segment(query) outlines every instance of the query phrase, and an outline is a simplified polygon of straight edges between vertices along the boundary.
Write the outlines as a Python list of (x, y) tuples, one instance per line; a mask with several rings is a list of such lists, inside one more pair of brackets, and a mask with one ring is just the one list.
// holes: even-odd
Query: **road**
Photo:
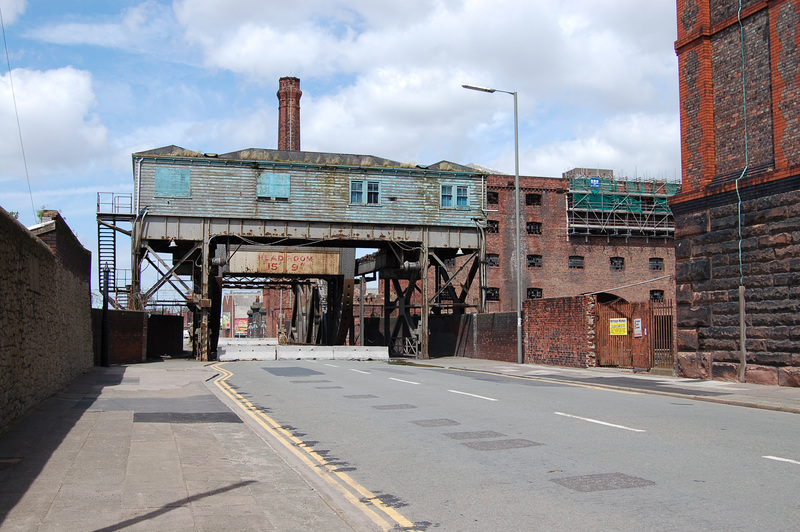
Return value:
[(218, 385), (231, 405), (247, 411), (250, 423), (285, 456), (306, 472), (310, 481), (328, 490), (333, 500), (362, 515), (374, 529), (419, 530), (799, 530), (800, 513), (800, 419), (798, 415), (559, 382), (372, 362), (340, 361), (281, 361), (221, 363)]

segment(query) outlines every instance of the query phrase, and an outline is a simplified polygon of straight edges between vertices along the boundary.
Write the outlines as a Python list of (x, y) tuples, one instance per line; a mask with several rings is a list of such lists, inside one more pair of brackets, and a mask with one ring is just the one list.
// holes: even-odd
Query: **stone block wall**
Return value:
[(56, 217), (52, 228), (59, 246), (57, 254), (0, 207), (0, 431), (48, 397), (62, 389), (92, 364), (92, 347), (90, 277), (90, 253), (82, 248), (60, 216)]
[[(749, 189), (741, 206), (742, 215), (741, 272), (745, 293), (747, 382), (800, 386), (800, 245), (800, 190), (756, 197), (756, 190)], [(688, 213), (676, 214), (677, 232), (677, 299), (678, 345), (677, 372), (684, 377), (738, 380), (739, 364), (739, 286), (740, 282), (738, 200), (727, 204), (711, 206)]]
[(524, 362), (529, 363), (576, 367), (596, 367), (595, 324), (595, 310), (596, 300), (595, 296), (577, 296), (571, 297), (535, 300), (529, 300), (524, 303)]

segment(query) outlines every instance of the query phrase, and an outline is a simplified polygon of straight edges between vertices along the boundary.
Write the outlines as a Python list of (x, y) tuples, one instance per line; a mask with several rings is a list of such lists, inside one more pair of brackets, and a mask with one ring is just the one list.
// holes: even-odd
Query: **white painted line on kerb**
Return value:
[(763, 456), (763, 458), (777, 461), (789, 463), (797, 465), (800, 465), (800, 461), (784, 458), (772, 456)]
[(403, 383), (418, 385), (422, 383), (405, 380), (394, 378), (388, 378), (391, 380)]
[(582, 420), (588, 422), (602, 425), (626, 430), (636, 432), (647, 432), (643, 429), (637, 429), (624, 426), (601, 421), (589, 418), (582, 417), (564, 413), (559, 412), (555, 412), (556, 415)]
[(325, 366), (331, 367), (338, 368), (339, 366), (332, 364), (326, 363)]
[(453, 390), (448, 390), (448, 392), (473, 397), (490, 401), (499, 401), (499, 399), (482, 396), (464, 392)]
[(350, 370), (356, 372), (363, 374), (370, 374), (369, 372), (351, 368)]

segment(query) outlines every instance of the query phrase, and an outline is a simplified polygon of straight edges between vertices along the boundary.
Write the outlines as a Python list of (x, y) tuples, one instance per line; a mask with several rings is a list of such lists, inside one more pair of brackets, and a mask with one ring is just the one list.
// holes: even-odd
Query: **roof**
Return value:
[(475, 173), (485, 173), (480, 170), (448, 161), (441, 161), (432, 165), (424, 166), (395, 161), (370, 155), (364, 155), (318, 152), (278, 150), (259, 148), (250, 148), (223, 154), (202, 153), (193, 151), (174, 145), (134, 153), (133, 156), (191, 157), (212, 159), (231, 160), (246, 160), (313, 164), (322, 165), (335, 165), (361, 167), (409, 168), (417, 168), (436, 171), (449, 171)]

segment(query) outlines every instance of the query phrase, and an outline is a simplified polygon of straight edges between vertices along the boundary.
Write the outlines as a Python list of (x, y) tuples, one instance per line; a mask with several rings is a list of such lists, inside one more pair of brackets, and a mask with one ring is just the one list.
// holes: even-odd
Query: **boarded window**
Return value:
[(499, 296), (499, 288), (495, 287), (488, 287), (485, 289), (486, 301), (499, 301), (500, 297)]
[(542, 288), (538, 288), (534, 287), (535, 288), (528, 288), (527, 291), (527, 299), (539, 299), (543, 297), (543, 292)]
[(538, 235), (542, 234), (542, 223), (538, 222), (526, 222), (526, 230), (528, 234)]
[(257, 177), (257, 196), (260, 198), (286, 199), (290, 198), (290, 174), (265, 172), (261, 174)]
[(622, 257), (610, 257), (610, 267), (611, 271), (623, 271), (625, 268), (625, 259)]
[(652, 271), (664, 271), (664, 262), (663, 258), (658, 258), (654, 257), (649, 259), (649, 269)]
[(570, 256), (568, 260), (568, 267), (571, 269), (584, 269), (584, 256)]
[(527, 268), (542, 268), (543, 260), (541, 255), (535, 254), (527, 255)]
[(170, 197), (191, 197), (190, 174), (190, 169), (186, 168), (155, 168), (155, 196)]
[(498, 267), (499, 265), (499, 254), (488, 253), (487, 255), (486, 253), (486, 265), (492, 267)]
[(487, 224), (486, 231), (488, 233), (498, 233), (499, 231), (499, 222), (496, 220), (487, 220)]

